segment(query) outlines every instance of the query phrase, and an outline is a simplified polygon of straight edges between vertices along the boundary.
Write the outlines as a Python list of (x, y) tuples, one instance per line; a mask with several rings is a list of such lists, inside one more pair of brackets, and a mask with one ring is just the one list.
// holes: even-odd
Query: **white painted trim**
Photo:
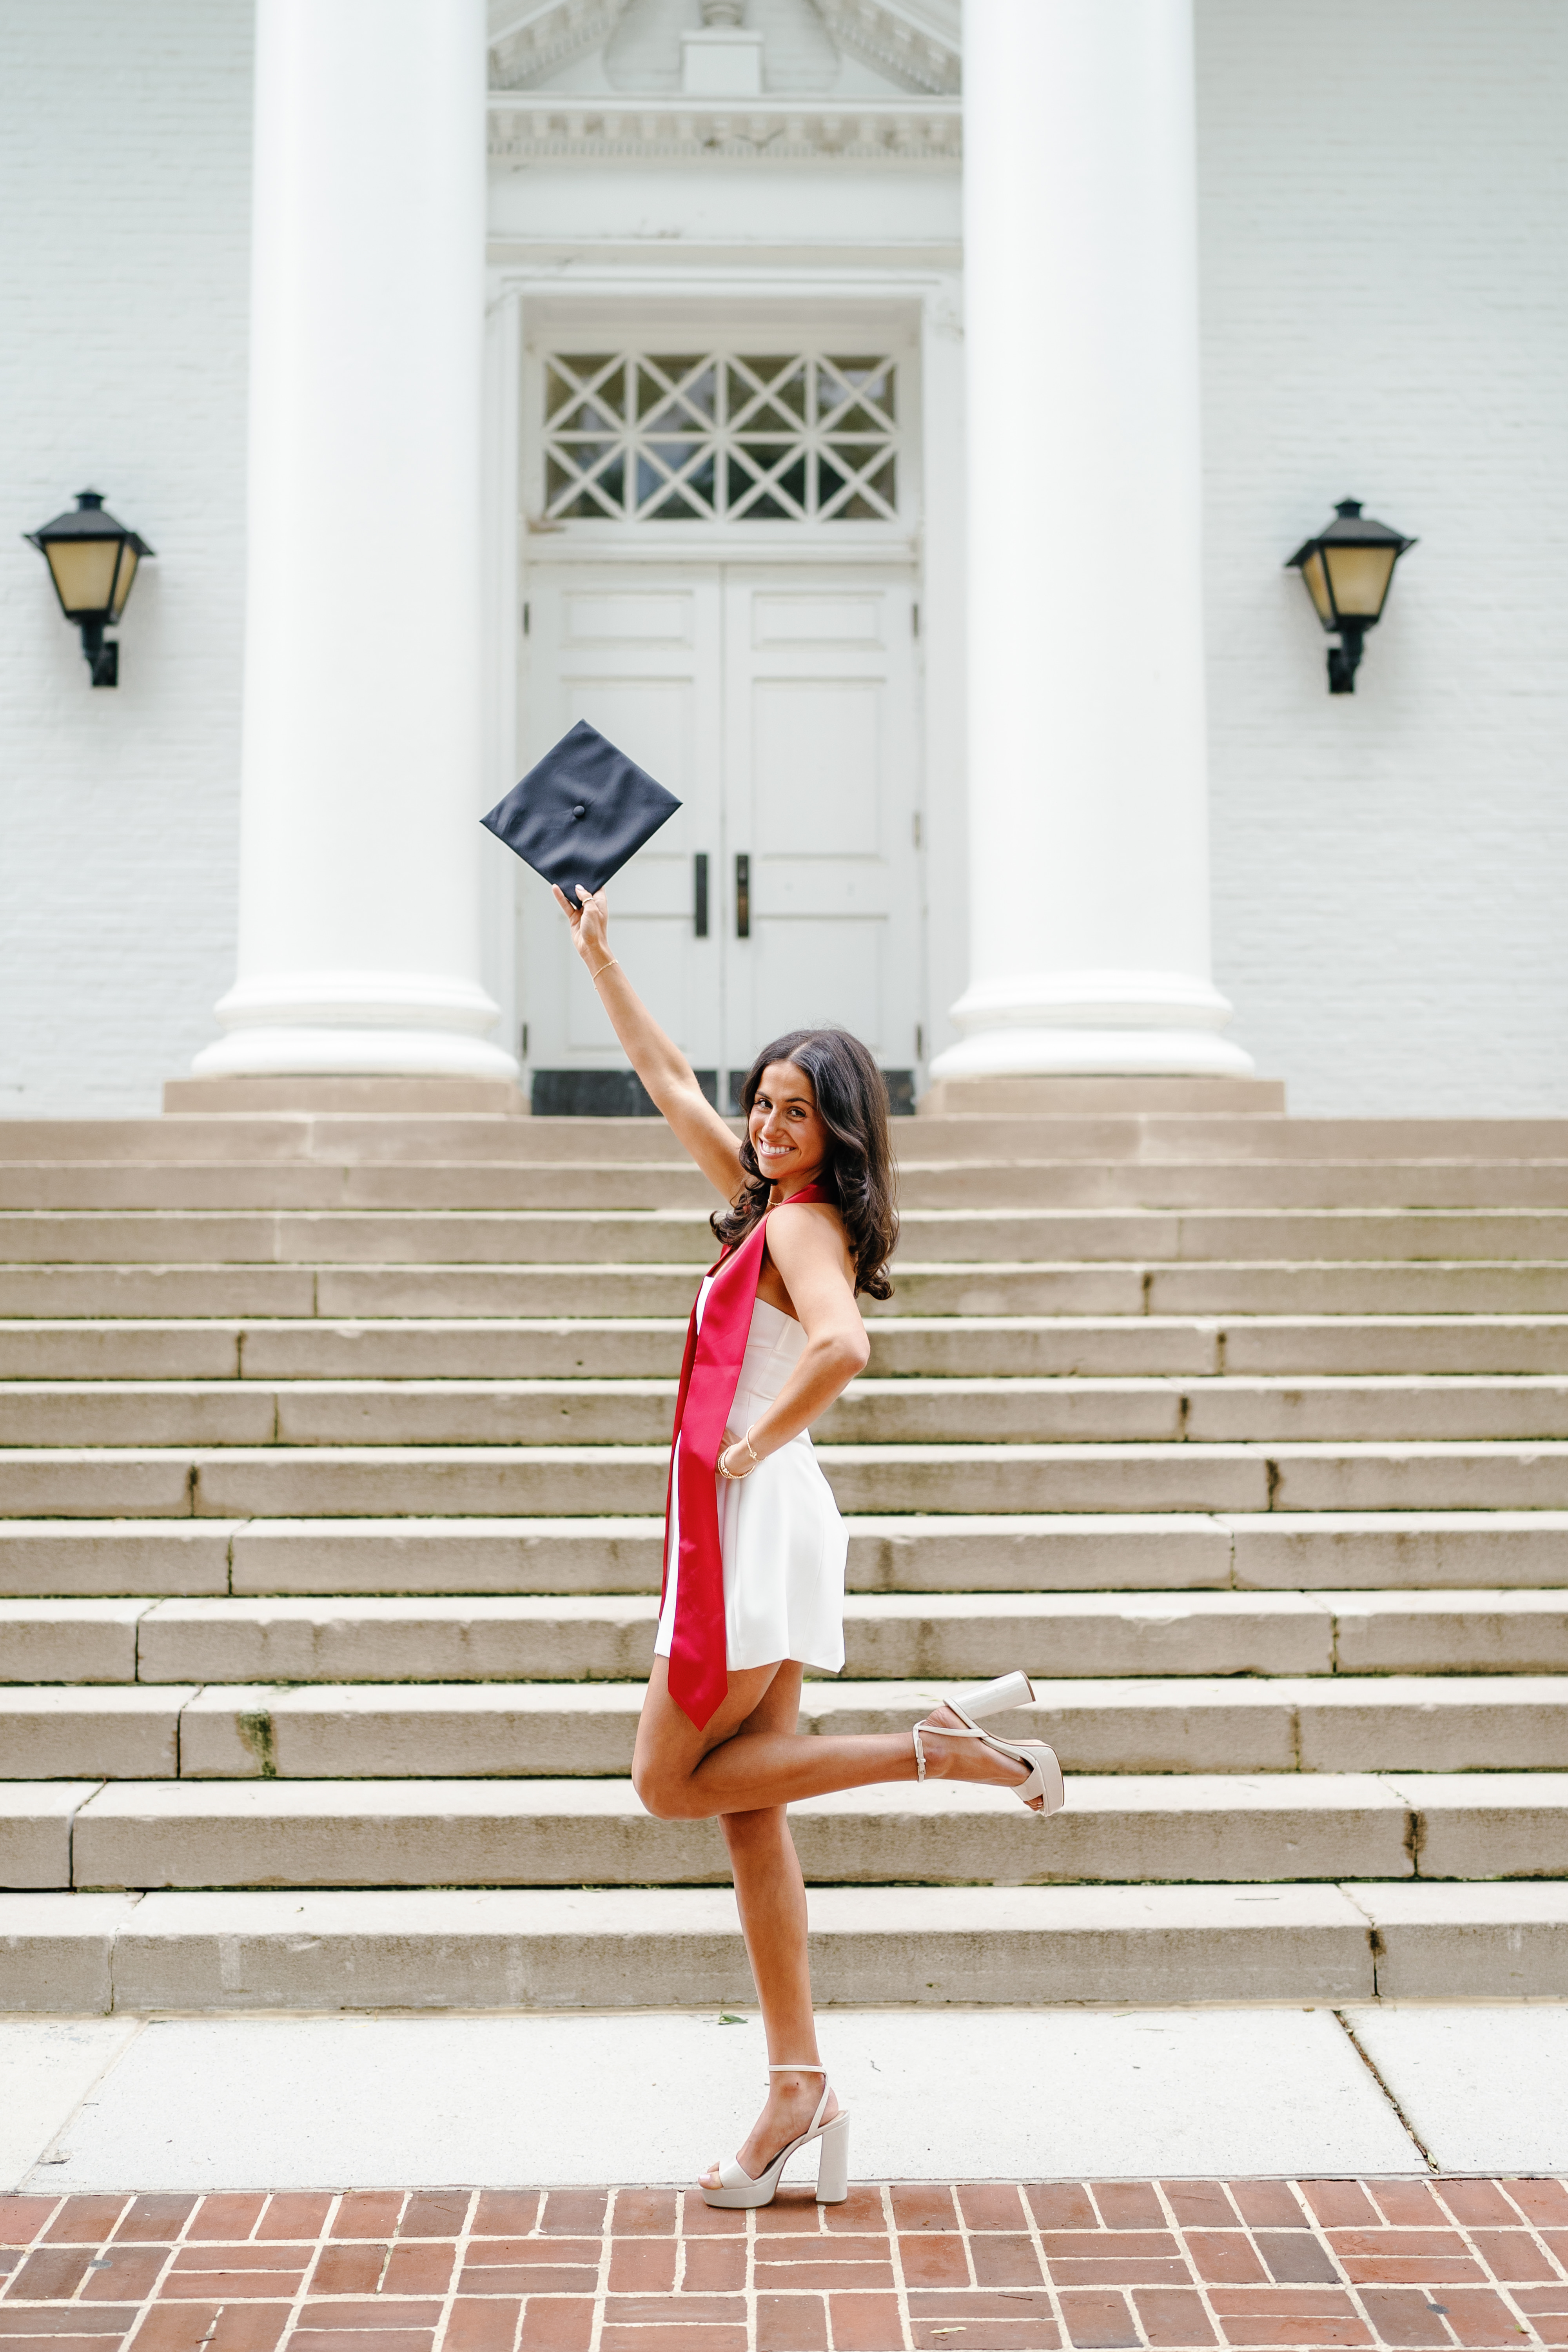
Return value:
[[(483, 491), (485, 735), (486, 806), (493, 805), (517, 781), (518, 667), (522, 597), (518, 519), (520, 505), (520, 436), (518, 431), (521, 339), (521, 300), (515, 289), (507, 289), (487, 305), (482, 472)], [(517, 864), (511, 853), (487, 835), (480, 844), (481, 946), (485, 979), (499, 1007), (499, 1039), (512, 1054), (518, 1053), (520, 1020), (517, 961)]]
[(926, 924), (925, 1063), (955, 1041), (959, 1034), (948, 1009), (963, 990), (969, 968), (966, 699), (966, 480), (963, 464), (965, 396), (961, 278), (956, 273), (929, 287), (922, 300), (920, 381), (923, 530), (920, 584), (924, 707), (924, 790)]
[(954, 161), (960, 152), (963, 111), (956, 98), (841, 100), (663, 96), (618, 99), (542, 90), (490, 91), (489, 99), (489, 152), (493, 163), (520, 163), (546, 157), (639, 163), (657, 158), (730, 164), (752, 160), (806, 165), (849, 161), (897, 167)]
[(889, 526), (886, 537), (858, 536), (856, 525), (817, 527), (795, 523), (745, 530), (726, 525), (619, 525), (606, 520), (605, 524), (574, 522), (556, 530), (524, 522), (531, 562), (656, 562), (662, 566), (685, 561), (773, 564), (794, 561), (813, 565), (910, 563), (920, 560), (922, 534)]

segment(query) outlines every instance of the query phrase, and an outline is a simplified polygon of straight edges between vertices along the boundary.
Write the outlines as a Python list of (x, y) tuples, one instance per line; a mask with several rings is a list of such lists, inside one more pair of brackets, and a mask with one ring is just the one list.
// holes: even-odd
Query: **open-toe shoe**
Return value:
[(787, 2162), (815, 2142), (821, 2143), (816, 2200), (820, 2204), (845, 2202), (847, 2197), (848, 2111), (843, 2110), (824, 2121), (831, 2092), (822, 2065), (770, 2065), (769, 2073), (823, 2074), (823, 2093), (808, 2128), (789, 2142), (759, 2178), (752, 2178), (735, 2158), (719, 2168), (719, 2186), (700, 2185), (708, 2206), (723, 2209), (754, 2209), (772, 2203)]
[(1010, 1742), (984, 1729), (978, 1718), (1034, 1702), (1034, 1689), (1026, 1675), (1016, 1671), (959, 1698), (944, 1695), (939, 1703), (958, 1718), (958, 1727), (939, 1726), (921, 1721), (912, 1728), (918, 1780), (924, 1781), (927, 1765), (921, 1738), (970, 1738), (981, 1743), (991, 1751), (1026, 1768), (1029, 1776), (1013, 1791), (1037, 1818), (1044, 1819), (1065, 1808), (1064, 1779), (1055, 1752), (1043, 1742)]

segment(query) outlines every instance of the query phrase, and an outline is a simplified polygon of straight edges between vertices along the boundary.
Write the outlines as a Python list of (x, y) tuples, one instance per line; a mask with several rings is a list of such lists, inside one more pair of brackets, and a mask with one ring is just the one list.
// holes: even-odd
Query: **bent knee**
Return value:
[(691, 1785), (689, 1777), (656, 1763), (638, 1762), (634, 1762), (631, 1777), (635, 1791), (645, 1811), (657, 1820), (675, 1820), (687, 1817), (691, 1810)]

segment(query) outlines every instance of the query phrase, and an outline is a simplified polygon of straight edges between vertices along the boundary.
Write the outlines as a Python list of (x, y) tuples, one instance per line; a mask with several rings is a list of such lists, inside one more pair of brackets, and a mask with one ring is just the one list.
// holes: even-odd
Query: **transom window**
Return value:
[(544, 361), (545, 515), (551, 519), (662, 521), (897, 521), (896, 363), (886, 356), (624, 353), (551, 354)]

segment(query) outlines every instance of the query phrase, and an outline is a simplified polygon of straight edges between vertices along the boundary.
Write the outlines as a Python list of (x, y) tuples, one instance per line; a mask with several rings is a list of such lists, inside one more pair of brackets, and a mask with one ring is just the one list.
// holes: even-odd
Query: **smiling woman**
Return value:
[(838, 2202), (847, 2194), (847, 2127), (820, 2064), (810, 1992), (805, 1887), (784, 1811), (791, 1801), (879, 1783), (945, 1776), (1011, 1788), (1040, 1817), (1062, 1805), (1061, 1774), (1048, 1748), (996, 1740), (975, 1719), (1033, 1697), (1026, 1677), (1012, 1674), (965, 1702), (943, 1701), (911, 1733), (803, 1737), (796, 1730), (803, 1669), (841, 1670), (846, 1531), (810, 1443), (809, 1428), (864, 1368), (870, 1353), (857, 1297), (890, 1297), (887, 1265), (898, 1237), (885, 1087), (868, 1046), (840, 1028), (795, 1030), (763, 1049), (742, 1088), (743, 1136), (739, 1139), (704, 1097), (692, 1067), (644, 1006), (609, 948), (606, 898), (579, 887), (575, 907), (556, 888), (580, 954), (631, 1065), (672, 1130), (728, 1204), (711, 1219), (722, 1255), (703, 1280), (691, 1315), (677, 1402), (667, 1509), (664, 1585), (652, 1673), (639, 1724), (632, 1778), (642, 1803), (660, 1819), (719, 1818), (731, 1857), (741, 1918), (769, 2039), (770, 2098), (737, 2159), (700, 2177), (710, 2204), (744, 2208), (770, 2202), (788, 2158), (820, 2142), (817, 2200)]

